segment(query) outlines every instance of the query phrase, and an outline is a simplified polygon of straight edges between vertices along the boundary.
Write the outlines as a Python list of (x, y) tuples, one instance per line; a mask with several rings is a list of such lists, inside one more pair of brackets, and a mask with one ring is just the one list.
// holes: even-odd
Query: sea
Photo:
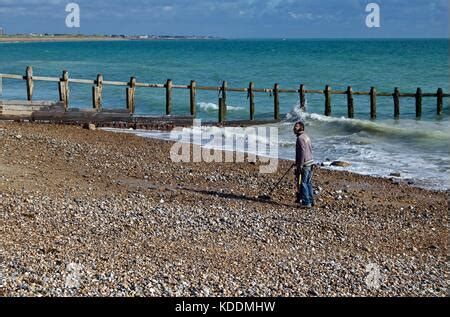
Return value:
[[(187, 85), (194, 79), (201, 86), (221, 86), (223, 81), (227, 81), (229, 87), (247, 87), (253, 81), (256, 88), (271, 88), (278, 82), (281, 88), (297, 88), (303, 83), (307, 89), (322, 90), (328, 85), (337, 90), (344, 90), (351, 85), (354, 91), (369, 91), (372, 86), (380, 92), (393, 92), (396, 86), (402, 92), (414, 93), (419, 86), (426, 93), (436, 93), (438, 87), (449, 93), (449, 39), (245, 39), (229, 40), (105, 41), (34, 43), (0, 43), (0, 73), (24, 74), (27, 65), (31, 65), (36, 76), (60, 76), (63, 70), (67, 70), (71, 78), (94, 79), (101, 72), (105, 80), (128, 81), (132, 75), (140, 82), (164, 84), (169, 78), (177, 85)], [(313, 143), (314, 155), (317, 162), (345, 161), (352, 164), (346, 169), (360, 174), (384, 177), (397, 173), (417, 186), (437, 190), (448, 190), (450, 161), (449, 98), (444, 98), (444, 112), (439, 117), (436, 113), (436, 98), (424, 98), (422, 119), (415, 119), (415, 98), (401, 98), (401, 118), (395, 121), (392, 97), (378, 97), (378, 118), (370, 121), (369, 96), (355, 96), (355, 120), (347, 119), (346, 95), (332, 95), (332, 117), (324, 117), (324, 95), (307, 95), (307, 112), (300, 111), (298, 94), (280, 94), (281, 122), (270, 126), (278, 128), (278, 151), (280, 158), (294, 159), (295, 139), (292, 133), (293, 123), (303, 120)], [(136, 94), (136, 112), (141, 115), (159, 116), (165, 113), (165, 93), (163, 89), (138, 88)], [(197, 91), (198, 117), (206, 121), (217, 120), (219, 93), (215, 91)], [(228, 120), (248, 119), (249, 115), (249, 103), (247, 93), (229, 92), (227, 97), (228, 109)], [(70, 84), (70, 107), (91, 108), (91, 88), (87, 85)], [(25, 82), (5, 79), (1, 83), (1, 99), (26, 99)], [(104, 108), (125, 108), (125, 88), (105, 86), (103, 96)], [(273, 96), (269, 93), (255, 93), (256, 119), (269, 119), (273, 117)], [(58, 100), (56, 83), (35, 82), (34, 100)], [(175, 89), (173, 99), (173, 114), (182, 116), (189, 114), (189, 91)], [(136, 131), (140, 136), (164, 139), (171, 138), (167, 133), (152, 131)]]

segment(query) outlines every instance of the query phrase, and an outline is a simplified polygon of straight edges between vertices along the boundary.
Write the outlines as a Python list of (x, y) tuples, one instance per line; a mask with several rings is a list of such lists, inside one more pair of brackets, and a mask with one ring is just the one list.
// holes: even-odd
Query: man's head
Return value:
[(300, 121), (296, 123), (294, 127), (294, 132), (297, 136), (298, 135), (305, 131), (305, 126), (303, 122)]

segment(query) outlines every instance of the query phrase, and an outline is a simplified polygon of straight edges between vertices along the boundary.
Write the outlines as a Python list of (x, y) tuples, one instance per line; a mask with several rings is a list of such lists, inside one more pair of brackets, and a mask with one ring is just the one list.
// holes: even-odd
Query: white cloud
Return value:
[(322, 17), (319, 15), (315, 15), (311, 13), (295, 13), (290, 11), (290, 12), (287, 13), (294, 19), (299, 20), (314, 20)]

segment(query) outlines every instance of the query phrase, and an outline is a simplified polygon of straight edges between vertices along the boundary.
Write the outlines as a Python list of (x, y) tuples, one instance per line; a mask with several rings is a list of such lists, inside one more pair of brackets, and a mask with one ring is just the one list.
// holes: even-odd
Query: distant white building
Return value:
[(1, 36), (5, 35), (4, 30), (4, 29), (0, 27), (0, 36)]

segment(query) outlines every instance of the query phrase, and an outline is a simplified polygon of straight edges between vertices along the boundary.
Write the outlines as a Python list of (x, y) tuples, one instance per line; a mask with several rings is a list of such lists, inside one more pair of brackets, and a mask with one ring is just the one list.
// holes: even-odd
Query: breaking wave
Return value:
[(360, 133), (364, 133), (379, 137), (392, 138), (397, 138), (413, 140), (428, 140), (438, 142), (450, 142), (449, 125), (441, 122), (432, 122), (403, 119), (398, 121), (394, 120), (372, 121), (366, 120), (330, 117), (315, 113), (308, 113), (301, 110), (299, 106), (295, 106), (285, 117), (285, 123), (290, 123), (298, 121), (304, 121), (307, 126), (313, 126), (317, 128), (326, 129), (336, 134), (340, 132), (351, 134)]
[[(197, 104), (199, 106), (201, 110), (208, 112), (213, 112), (218, 110), (219, 108), (218, 104), (205, 102), (201, 102)], [(228, 111), (240, 111), (245, 109), (243, 107), (233, 106), (228, 105), (227, 108)]]

